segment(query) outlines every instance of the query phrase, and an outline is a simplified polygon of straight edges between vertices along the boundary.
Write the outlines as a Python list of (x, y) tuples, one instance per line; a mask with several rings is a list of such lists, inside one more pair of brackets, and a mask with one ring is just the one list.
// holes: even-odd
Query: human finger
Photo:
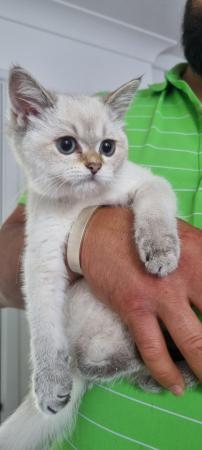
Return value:
[(182, 395), (184, 388), (184, 381), (182, 375), (170, 357), (160, 326), (156, 317), (151, 313), (144, 311), (135, 311), (131, 316), (129, 322), (129, 326), (135, 339), (135, 342), (142, 357), (151, 374), (156, 381), (176, 395)]
[(188, 364), (191, 368), (200, 381), (202, 378), (202, 325), (189, 303), (185, 302), (184, 303), (180, 302), (181, 307), (176, 307), (176, 302), (169, 302), (162, 312), (161, 317), (172, 338)]

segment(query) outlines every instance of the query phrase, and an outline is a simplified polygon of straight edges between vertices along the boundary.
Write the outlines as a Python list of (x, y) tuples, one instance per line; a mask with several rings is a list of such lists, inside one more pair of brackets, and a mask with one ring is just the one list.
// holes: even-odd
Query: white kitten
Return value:
[(29, 450), (42, 449), (47, 442), (62, 431), (71, 430), (79, 403), (89, 381), (109, 379), (132, 374), (137, 377), (138, 383), (145, 388), (148, 382), (148, 373), (139, 359), (131, 338), (117, 316), (93, 296), (85, 280), (78, 281), (74, 286), (70, 287), (64, 256), (68, 234), (72, 224), (82, 209), (91, 205), (128, 205), (135, 214), (135, 226), (134, 239), (138, 248), (140, 257), (149, 272), (163, 277), (177, 267), (179, 255), (179, 243), (176, 224), (176, 199), (168, 182), (145, 169), (127, 161), (127, 140), (123, 128), (124, 115), (139, 84), (139, 80), (132, 80), (105, 98), (98, 97), (58, 95), (48, 92), (20, 67), (14, 67), (10, 72), (9, 89), (11, 104), (11, 113), (9, 123), (10, 142), (27, 176), (29, 193), (27, 209), (26, 244), (24, 256), (24, 291), (31, 336), (31, 353), (33, 368), (32, 392), (17, 411), (3, 426), (0, 433), (0, 450)]

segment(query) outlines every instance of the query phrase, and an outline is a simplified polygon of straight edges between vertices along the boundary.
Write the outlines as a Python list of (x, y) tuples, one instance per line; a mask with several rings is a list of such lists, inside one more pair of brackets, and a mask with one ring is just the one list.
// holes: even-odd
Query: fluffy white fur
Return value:
[[(175, 196), (168, 182), (145, 169), (127, 161), (127, 140), (123, 128), (123, 117), (139, 84), (139, 80), (133, 80), (105, 98), (81, 96), (56, 95), (45, 90), (23, 68), (15, 67), (10, 72), (9, 88), (11, 103), (11, 112), (9, 122), (9, 138), (15, 153), (27, 176), (29, 193), (27, 209), (26, 242), (24, 257), (24, 290), (31, 335), (31, 356), (33, 367), (33, 375), (31, 392), (26, 400), (0, 429), (0, 450), (32, 450), (41, 449), (60, 432), (72, 430), (80, 400), (89, 383), (98, 380), (102, 381), (122, 376), (132, 376), (141, 386), (154, 388), (156, 383), (151, 384), (151, 378), (139, 358), (130, 336), (116, 315), (94, 298), (85, 280), (78, 281), (74, 286), (70, 286), (64, 259), (65, 248), (69, 231), (73, 222), (83, 208), (92, 205), (128, 205), (135, 214), (134, 238), (142, 261), (149, 272), (162, 276), (166, 275), (177, 267), (179, 255), (179, 243), (176, 224), (176, 205)], [(77, 149), (70, 156), (60, 153), (56, 144), (61, 136), (73, 136), (77, 142)], [(107, 139), (115, 140), (116, 148), (113, 156), (106, 156), (100, 153), (100, 143)], [(88, 166), (95, 161), (102, 165), (94, 175)]]

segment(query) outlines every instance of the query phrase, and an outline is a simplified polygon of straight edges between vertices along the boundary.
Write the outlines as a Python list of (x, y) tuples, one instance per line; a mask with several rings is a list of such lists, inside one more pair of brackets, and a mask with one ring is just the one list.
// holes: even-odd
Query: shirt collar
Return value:
[(185, 69), (187, 65), (186, 63), (181, 63), (183, 64), (179, 64), (174, 67), (165, 74), (165, 79), (163, 82), (150, 85), (150, 89), (155, 92), (160, 92), (165, 90), (169, 84), (176, 85), (180, 81), (184, 81), (182, 80), (181, 80), (181, 76)]
[(190, 87), (181, 77), (187, 66), (187, 63), (182, 63), (177, 65), (166, 73), (165, 75), (165, 79), (163, 82), (151, 85), (150, 89), (155, 92), (162, 92), (164, 91), (171, 85), (178, 89), (182, 91), (189, 97), (190, 101), (196, 105), (197, 106), (201, 105), (200, 101), (194, 93)]

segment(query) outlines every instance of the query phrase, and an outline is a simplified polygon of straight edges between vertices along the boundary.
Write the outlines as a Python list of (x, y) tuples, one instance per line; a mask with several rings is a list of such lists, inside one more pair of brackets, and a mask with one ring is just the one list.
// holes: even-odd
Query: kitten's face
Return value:
[(107, 187), (113, 180), (119, 168), (127, 156), (127, 141), (120, 125), (112, 121), (106, 106), (97, 98), (84, 97), (76, 98), (70, 98), (60, 95), (54, 107), (49, 109), (41, 118), (35, 117), (25, 135), (19, 148), (23, 158), (23, 162), (32, 184), (35, 190), (52, 197), (58, 197), (93, 192), (97, 193)]
[[(40, 194), (51, 198), (76, 197), (97, 195), (110, 187), (127, 156), (127, 140), (123, 128), (123, 115), (126, 109), (120, 99), (116, 97), (116, 91), (105, 99), (97, 97), (56, 95), (48, 92), (41, 88), (22, 68), (12, 68), (10, 79), (10, 96), (12, 104), (12, 112), (9, 124), (9, 134), (17, 156), (24, 168), (32, 188)], [(124, 102), (128, 101), (124, 92)]]

